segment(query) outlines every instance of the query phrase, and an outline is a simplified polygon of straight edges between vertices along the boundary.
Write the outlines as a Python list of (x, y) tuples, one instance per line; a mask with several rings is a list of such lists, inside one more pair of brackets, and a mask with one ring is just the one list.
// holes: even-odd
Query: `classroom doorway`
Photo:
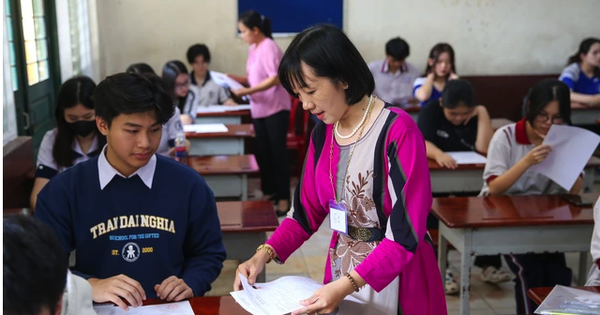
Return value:
[(55, 126), (54, 112), (55, 94), (60, 84), (60, 74), (58, 54), (58, 40), (56, 24), (55, 0), (4, 0), (9, 51), (11, 77), (14, 95), (18, 135), (32, 136), (35, 158), (44, 134)]

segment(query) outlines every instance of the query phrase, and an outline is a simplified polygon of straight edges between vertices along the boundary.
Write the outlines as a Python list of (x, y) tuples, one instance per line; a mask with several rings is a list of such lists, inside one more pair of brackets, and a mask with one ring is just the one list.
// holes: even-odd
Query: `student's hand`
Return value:
[(246, 95), (251, 94), (251, 92), (250, 88), (242, 87), (244, 88), (242, 88), (235, 90), (232, 91), (236, 96), (241, 97)]
[(231, 106), (235, 106), (240, 104), (238, 104), (232, 99), (230, 98), (226, 100), (223, 104), (224, 105)]
[(121, 299), (124, 299), (133, 307), (141, 306), (146, 297), (145, 293), (140, 283), (133, 279), (122, 274), (120, 275), (104, 279), (90, 278), (88, 281), (92, 288), (93, 301), (98, 303), (111, 302), (115, 304), (125, 311), (129, 309), (126, 303)]
[(181, 114), (180, 117), (181, 121), (183, 125), (189, 125), (194, 123), (190, 115), (185, 114)]
[(435, 159), (438, 165), (451, 169), (456, 169), (458, 165), (457, 164), (455, 160), (449, 155), (444, 153), (440, 153)]
[(428, 79), (432, 81), (435, 79), (436, 75), (435, 76), (435, 71), (433, 71), (429, 73), (426, 77), (426, 79)]
[(551, 147), (549, 145), (545, 144), (546, 145), (539, 145), (537, 146), (533, 149), (523, 158), (529, 167), (530, 166), (540, 163), (545, 160), (545, 159), (551, 151)]
[(240, 273), (246, 277), (251, 285), (256, 282), (256, 278), (263, 270), (266, 264), (270, 257), (268, 253), (264, 250), (259, 250), (253, 257), (247, 261), (239, 265), (236, 271), (236, 276), (233, 287), (234, 291), (238, 291), (243, 289), (239, 275)]
[(454, 80), (459, 79), (459, 76), (456, 74), (452, 72), (451, 72), (449, 76), (449, 80)]
[(306, 306), (293, 312), (292, 315), (305, 314), (329, 314), (334, 312), (335, 310), (341, 303), (345, 297), (353, 292), (353, 287), (349, 280), (344, 277), (333, 282), (327, 284), (316, 291), (312, 296), (305, 300), (300, 301), (300, 305)]
[(159, 298), (170, 302), (172, 301), (177, 302), (185, 299), (189, 299), (193, 297), (193, 292), (191, 288), (181, 279), (175, 276), (171, 276), (166, 279), (160, 284), (155, 285), (154, 288)]
[(477, 105), (479, 106), (475, 106), (472, 112), (463, 123), (463, 125), (467, 125), (470, 120), (474, 117), (478, 116), (482, 111), (485, 111), (485, 107), (481, 105)]

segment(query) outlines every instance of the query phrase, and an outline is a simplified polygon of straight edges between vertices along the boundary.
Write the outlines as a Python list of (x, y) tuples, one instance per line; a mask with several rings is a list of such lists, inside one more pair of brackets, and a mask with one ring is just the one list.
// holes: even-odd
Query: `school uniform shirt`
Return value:
[(86, 279), (91, 277), (103, 279), (123, 274), (139, 282), (149, 298), (157, 297), (153, 286), (172, 276), (180, 277), (193, 290), (194, 296), (201, 296), (210, 289), (210, 285), (220, 273), (226, 255), (213, 193), (199, 174), (185, 165), (159, 155), (154, 155), (147, 164), (128, 177), (123, 176), (108, 163), (104, 150), (99, 156), (82, 163), (57, 176), (44, 187), (39, 194), (34, 215), (55, 230), (66, 255), (76, 249), (76, 264), (71, 272)]
[(198, 108), (200, 100), (200, 92), (198, 88), (194, 85), (190, 84), (188, 93), (185, 99), (185, 102), (183, 106), (179, 106), (178, 101), (176, 103), (176, 107), (179, 107), (181, 113), (189, 115), (192, 119), (192, 121), (195, 121)]
[(386, 102), (405, 108), (409, 106), (408, 100), (413, 99), (412, 87), (414, 82), (420, 75), (419, 70), (411, 63), (405, 62), (399, 70), (395, 73), (389, 71), (389, 62), (385, 59), (370, 63), (369, 68), (375, 80), (375, 87), (374, 94)]
[[(499, 176), (503, 174), (529, 153), (535, 146), (528, 138), (526, 132), (526, 122), (524, 118), (518, 122), (507, 125), (497, 130), (494, 134), (489, 145), (486, 165), (483, 176), (484, 184), (480, 195), (485, 196), (489, 194), (489, 190), (488, 183)], [(539, 195), (567, 193), (564, 189), (543, 175), (528, 169), (519, 178), (510, 188), (503, 193), (505, 195)]]
[(199, 92), (199, 99), (198, 106), (205, 107), (211, 105), (221, 105), (230, 98), (230, 93), (226, 88), (219, 85), (212, 80), (211, 77), (210, 71), (207, 72), (205, 80), (203, 84), (199, 86), (194, 75), (194, 71), (190, 72), (191, 83), (198, 88)]
[[(58, 166), (53, 156), (53, 149), (57, 132), (57, 128), (55, 128), (46, 132), (42, 140), (38, 153), (35, 177), (45, 178), (50, 179), (59, 173), (65, 171), (69, 167)], [(96, 134), (93, 139), (92, 143), (87, 153), (83, 153), (78, 141), (75, 138), (72, 145), (72, 150), (75, 157), (73, 161), (73, 165), (80, 163), (98, 155), (101, 150), (98, 146), (98, 134)]]
[(588, 77), (581, 69), (579, 63), (572, 63), (565, 68), (562, 72), (559, 78), (562, 82), (566, 83), (572, 91), (578, 93), (582, 94), (591, 95), (600, 94), (600, 77), (596, 76)]
[(593, 263), (588, 276), (586, 286), (600, 286), (600, 265), (597, 264), (600, 260), (600, 198), (596, 201), (593, 214), (595, 223), (591, 243), (591, 249), (590, 251), (593, 259), (594, 265)]
[[(278, 76), (278, 68), (282, 58), (283, 54), (281, 50), (273, 40), (269, 38), (265, 38), (258, 46), (254, 44), (250, 46), (249, 51), (246, 68), (249, 83), (251, 87), (259, 84), (269, 78)], [(253, 119), (265, 118), (284, 110), (291, 111), (291, 100), (290, 96), (280, 83), (263, 91), (254, 93), (250, 95), (251, 115)]]
[[(426, 104), (431, 100), (439, 100), (439, 99), (442, 95), (443, 90), (441, 91), (437, 90), (434, 85), (433, 87), (432, 85), (432, 91), (429, 99), (422, 101), (420, 101), (420, 105), (422, 108)], [(415, 79), (415, 80), (413, 84), (413, 96), (417, 97), (416, 96), (416, 90), (420, 88), (425, 82), (426, 81), (426, 77), (422, 77)]]
[(426, 141), (431, 142), (444, 152), (461, 151), (475, 151), (475, 145), (477, 134), (478, 121), (476, 118), (470, 119), (467, 125), (461, 124), (457, 126), (453, 124), (445, 117), (443, 109), (440, 105), (439, 100), (432, 100), (423, 107), (420, 112), (417, 121), (418, 126), (422, 133)]
[(161, 139), (159, 146), (156, 152), (161, 155), (168, 155), (170, 148), (173, 148), (175, 145), (175, 140), (178, 133), (184, 133), (180, 115), (180, 111), (178, 107), (175, 107), (175, 111), (174, 114), (163, 127)]

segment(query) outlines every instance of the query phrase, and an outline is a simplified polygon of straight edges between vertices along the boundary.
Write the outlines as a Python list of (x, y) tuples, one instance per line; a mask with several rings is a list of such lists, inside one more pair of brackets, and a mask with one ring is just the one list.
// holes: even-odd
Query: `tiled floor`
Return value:
[[(289, 258), (283, 266), (271, 263), (266, 266), (266, 277), (267, 281), (273, 280), (286, 275), (300, 275), (309, 277), (322, 282), (327, 250), (331, 234), (326, 220), (317, 233)], [(514, 282), (497, 285), (486, 284), (480, 280), (480, 269), (473, 266), (471, 278), (471, 314), (479, 315), (498, 314), (516, 314), (514, 298)], [(226, 261), (225, 267), (217, 280), (213, 285), (213, 290), (207, 295), (227, 295), (231, 290), (238, 261)], [(455, 251), (449, 251), (449, 264), (455, 278), (458, 279), (459, 275), (460, 255)], [(459, 296), (446, 296), (447, 307), (450, 315), (459, 313)], [(579, 255), (575, 253), (567, 253), (567, 263), (575, 274), (578, 270)], [(595, 191), (600, 191), (600, 185), (596, 185)]]

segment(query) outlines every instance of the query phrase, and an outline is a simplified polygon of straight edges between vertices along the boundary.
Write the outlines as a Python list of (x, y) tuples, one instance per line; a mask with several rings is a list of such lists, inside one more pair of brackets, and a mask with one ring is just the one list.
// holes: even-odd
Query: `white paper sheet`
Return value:
[[(229, 77), (226, 74), (215, 71), (210, 71), (211, 79), (216, 83), (221, 86), (228, 88), (233, 91), (244, 87), (243, 85)], [(243, 99), (250, 99), (250, 96), (244, 96)]]
[(457, 163), (458, 164), (485, 164), (487, 161), (485, 157), (475, 152), (444, 152), (453, 158)]
[(244, 105), (227, 106), (229, 105), (209, 105), (205, 107), (198, 107), (197, 113), (223, 113), (228, 111), (232, 111), (249, 110), (251, 105), (247, 104), (242, 104)]
[[(239, 274), (244, 291), (231, 292), (232, 297), (247, 311), (253, 314), (276, 315), (286, 314), (303, 307), (299, 302), (308, 298), (323, 285), (310, 278), (295, 276), (289, 276), (283, 277), (268, 283), (257, 283), (251, 286), (243, 275)], [(360, 305), (365, 303), (351, 296), (347, 296), (343, 303), (352, 303)]]
[(580, 314), (593, 315), (600, 314), (600, 294), (593, 292), (572, 288), (558, 285), (557, 284), (534, 313), (537, 314)]
[(184, 125), (183, 128), (185, 132), (206, 133), (210, 133), (227, 132), (228, 128), (223, 124), (194, 124), (192, 125)]
[(578, 177), (586, 165), (600, 141), (600, 136), (581, 128), (562, 125), (552, 125), (543, 142), (551, 146), (552, 150), (543, 162), (529, 168), (547, 177), (568, 191), (570, 190)]
[(184, 302), (179, 302), (155, 305), (143, 306), (135, 308), (131, 307), (126, 311), (116, 306), (104, 305), (95, 305), (94, 308), (98, 315), (168, 315), (194, 315), (193, 309), (188, 301), (182, 301)]

